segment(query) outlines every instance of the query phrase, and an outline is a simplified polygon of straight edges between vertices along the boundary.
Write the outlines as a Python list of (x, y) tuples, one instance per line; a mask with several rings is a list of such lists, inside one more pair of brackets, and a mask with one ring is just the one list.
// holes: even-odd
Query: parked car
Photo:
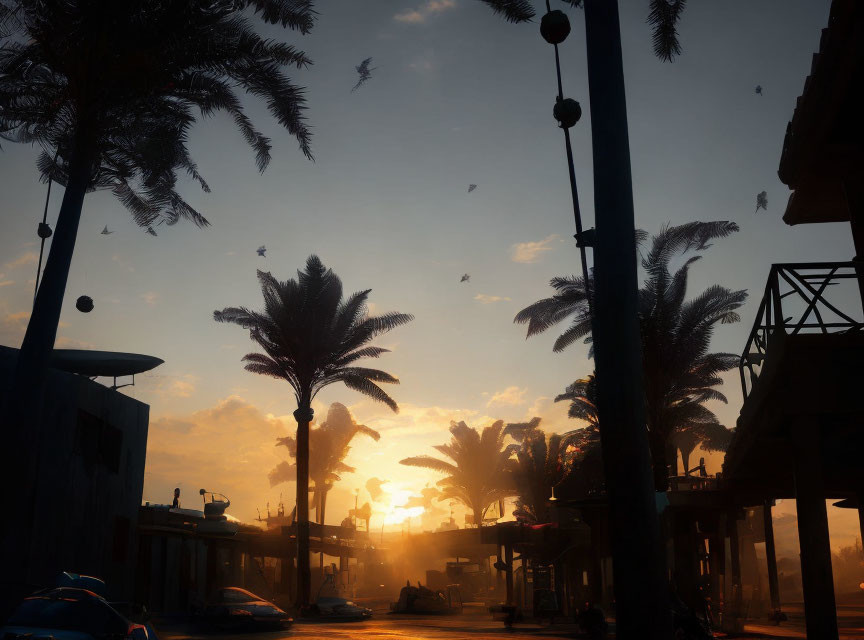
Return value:
[(233, 587), (229, 587), (218, 590), (213, 598), (193, 614), (195, 621), (202, 625), (223, 628), (236, 627), (289, 628), (294, 620), (284, 611), (272, 603), (244, 589)]
[(359, 606), (353, 602), (340, 597), (319, 597), (316, 603), (311, 606), (307, 613), (309, 618), (318, 619), (325, 621), (346, 622), (368, 620), (372, 615), (372, 610), (368, 608)]
[(23, 640), (38, 637), (50, 637), (58, 640), (149, 640), (145, 625), (132, 622), (117, 611), (99, 595), (86, 589), (66, 587), (61, 587), (40, 592), (29, 597), (22, 602), (0, 630), (0, 638), (7, 640)]

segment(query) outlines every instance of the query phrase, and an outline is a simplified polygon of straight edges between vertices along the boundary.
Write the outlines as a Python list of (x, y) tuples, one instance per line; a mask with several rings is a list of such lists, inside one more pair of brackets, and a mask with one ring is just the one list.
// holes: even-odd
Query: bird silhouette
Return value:
[(468, 191), (468, 193), (470, 193), (477, 188), (477, 185), (475, 184), (469, 184)]
[(113, 231), (110, 231), (107, 226), (106, 224), (105, 226), (101, 232), (102, 235), (109, 235), (113, 233)]
[(266, 257), (266, 253), (267, 249), (264, 245), (262, 245), (256, 250), (259, 257)]
[(378, 68), (370, 68), (372, 57), (362, 60), (361, 64), (355, 67), (359, 77), (357, 84), (352, 88), (351, 92), (353, 92), (372, 77), (371, 72)]
[(464, 274), (463, 274), (461, 278), (460, 283), (470, 281), (470, 274), (466, 274), (468, 273)]
[(760, 208), (767, 211), (767, 191), (763, 191), (756, 195), (756, 207), (755, 212), (757, 213)]
[(760, 84), (755, 87), (755, 93), (760, 96), (763, 95), (763, 90)]

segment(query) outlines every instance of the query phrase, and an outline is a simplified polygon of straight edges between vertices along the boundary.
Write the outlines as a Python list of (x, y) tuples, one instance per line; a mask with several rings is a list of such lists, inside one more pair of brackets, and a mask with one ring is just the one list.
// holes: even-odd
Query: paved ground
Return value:
[[(507, 631), (501, 622), (494, 621), (482, 610), (468, 610), (460, 616), (448, 616), (421, 617), (391, 615), (383, 609), (376, 610), (373, 619), (360, 623), (297, 623), (288, 631), (208, 635), (207, 640), (275, 640), (308, 638), (332, 640), (463, 640), (547, 640), (579, 638), (576, 627), (571, 624), (540, 625), (532, 624), (517, 624), (513, 631)], [(805, 638), (802, 606), (783, 606), (790, 620), (779, 625), (752, 621), (745, 625), (743, 634), (737, 637), (753, 640), (768, 640), (788, 638)], [(864, 636), (864, 608), (840, 606), (838, 610), (842, 640), (861, 640)], [(160, 640), (187, 640), (206, 637), (182, 626), (156, 627)], [(727, 636), (717, 634), (718, 638)]]
[[(806, 638), (803, 608), (801, 604), (783, 605), (783, 609), (789, 618), (787, 622), (777, 625), (767, 622), (751, 621), (744, 625), (744, 632), (760, 638)], [(857, 606), (839, 605), (837, 609), (838, 615), (838, 624), (840, 628), (840, 640), (859, 640), (864, 639), (864, 608)]]
[[(395, 615), (377, 611), (371, 620), (357, 623), (296, 623), (290, 630), (281, 632), (265, 632), (238, 634), (220, 634), (208, 637), (218, 640), (271, 640), (307, 638), (334, 640), (458, 640), (466, 638), (473, 640), (512, 640), (573, 638), (577, 635), (575, 625), (555, 625), (551, 627), (532, 624), (517, 624), (513, 631), (507, 631), (502, 622), (492, 621), (488, 613), (466, 612), (458, 616), (432, 616), (428, 617)], [(180, 628), (167, 629), (156, 627), (160, 640), (187, 640), (201, 636), (192, 631)]]

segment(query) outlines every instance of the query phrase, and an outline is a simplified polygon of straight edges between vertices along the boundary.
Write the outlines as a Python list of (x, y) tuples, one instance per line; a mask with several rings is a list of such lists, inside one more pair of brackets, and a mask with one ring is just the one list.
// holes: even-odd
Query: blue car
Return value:
[(22, 602), (0, 630), (0, 637), (4, 640), (29, 640), (36, 637), (50, 637), (56, 640), (104, 640), (108, 638), (119, 640), (150, 640), (148, 632), (144, 625), (132, 622), (116, 610), (101, 596), (84, 588), (61, 587), (40, 592), (27, 598)]

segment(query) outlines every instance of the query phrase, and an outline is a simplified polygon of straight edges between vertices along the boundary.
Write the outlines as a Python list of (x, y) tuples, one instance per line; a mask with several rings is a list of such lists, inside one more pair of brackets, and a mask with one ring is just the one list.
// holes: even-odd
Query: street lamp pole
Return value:
[(596, 237), (594, 248), (595, 302), (594, 343), (600, 427), (610, 518), (616, 612), (616, 637), (623, 639), (669, 640), (672, 628), (664, 550), (661, 543), (645, 417), (638, 304), (637, 260), (632, 186), (621, 41), (617, 0), (584, 0), (593, 157)]

